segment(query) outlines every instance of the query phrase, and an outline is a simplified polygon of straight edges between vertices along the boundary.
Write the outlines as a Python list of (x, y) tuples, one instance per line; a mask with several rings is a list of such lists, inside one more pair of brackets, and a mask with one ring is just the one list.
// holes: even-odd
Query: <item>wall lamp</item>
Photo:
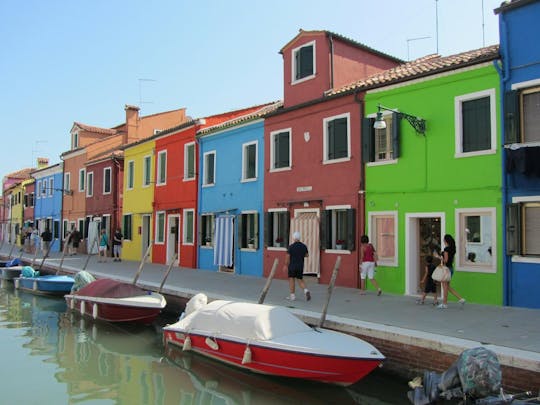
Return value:
[(397, 117), (406, 119), (415, 130), (419, 134), (425, 135), (426, 127), (426, 123), (424, 119), (411, 115), (388, 108), (383, 106), (379, 104), (376, 119), (373, 126), (374, 129), (386, 129), (386, 123), (383, 118), (382, 110), (390, 111), (395, 113), (399, 116)]

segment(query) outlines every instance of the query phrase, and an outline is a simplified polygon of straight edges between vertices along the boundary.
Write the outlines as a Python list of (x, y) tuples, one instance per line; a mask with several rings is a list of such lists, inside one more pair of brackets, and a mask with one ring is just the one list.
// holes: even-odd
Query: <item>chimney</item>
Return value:
[(38, 157), (37, 160), (37, 168), (40, 169), (47, 167), (49, 164), (49, 159), (44, 157)]
[(126, 117), (126, 131), (124, 132), (122, 144), (126, 144), (133, 140), (138, 139), (138, 134), (139, 112), (140, 108), (136, 106), (130, 105), (125, 105)]

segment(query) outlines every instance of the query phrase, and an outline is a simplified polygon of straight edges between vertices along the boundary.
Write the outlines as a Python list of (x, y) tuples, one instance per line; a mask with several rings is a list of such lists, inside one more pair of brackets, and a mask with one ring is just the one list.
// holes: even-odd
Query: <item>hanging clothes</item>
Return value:
[(214, 261), (214, 265), (220, 266), (231, 267), (233, 264), (233, 252), (234, 216), (230, 215), (224, 215), (216, 218), (215, 229)]
[(289, 244), (293, 244), (292, 236), (295, 231), (299, 231), (301, 234), (301, 241), (308, 247), (308, 256), (305, 260), (304, 265), (304, 274), (313, 274), (320, 275), (320, 231), (319, 218), (315, 212), (307, 212), (305, 213), (301, 213), (297, 216), (291, 219), (290, 230), (290, 239)]

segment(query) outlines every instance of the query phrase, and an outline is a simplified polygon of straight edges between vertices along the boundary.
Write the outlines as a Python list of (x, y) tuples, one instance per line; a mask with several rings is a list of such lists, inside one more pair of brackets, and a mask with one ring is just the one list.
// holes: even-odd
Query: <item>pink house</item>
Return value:
[(268, 274), (276, 257), (281, 261), (277, 278), (286, 278), (287, 274), (282, 265), (286, 256), (286, 246), (291, 243), (293, 231), (300, 231), (310, 253), (305, 263), (304, 274), (316, 276), (319, 283), (328, 284), (337, 257), (341, 255), (342, 261), (336, 284), (355, 288), (359, 281), (359, 259), (358, 244), (364, 228), (363, 177), (361, 159), (361, 125), (363, 114), (362, 94), (347, 91), (329, 96), (329, 91), (398, 65), (400, 60), (328, 31), (302, 31), (283, 47), (284, 106), (265, 117), (265, 187), (264, 208), (266, 217), (265, 226), (265, 244), (267, 251), (264, 260), (264, 274)]

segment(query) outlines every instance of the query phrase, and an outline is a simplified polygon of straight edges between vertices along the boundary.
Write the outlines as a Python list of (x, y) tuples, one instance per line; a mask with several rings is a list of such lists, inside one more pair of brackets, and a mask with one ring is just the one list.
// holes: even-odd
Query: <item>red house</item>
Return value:
[[(336, 284), (356, 288), (359, 278), (359, 259), (358, 242), (364, 228), (363, 179), (361, 160), (361, 125), (363, 114), (362, 95), (351, 92), (327, 95), (332, 90), (400, 64), (400, 60), (328, 31), (302, 31), (283, 47), (280, 52), (283, 56), (284, 106), (265, 117), (265, 193), (264, 202), (265, 216), (265, 244), (267, 251), (264, 260), (264, 275), (268, 274), (276, 257), (284, 264), (287, 247), (294, 231), (299, 231), (310, 252), (305, 264), (304, 274), (317, 276), (319, 283), (329, 283), (337, 256), (343, 257)], [(281, 264), (275, 277), (286, 278), (287, 274)]]

